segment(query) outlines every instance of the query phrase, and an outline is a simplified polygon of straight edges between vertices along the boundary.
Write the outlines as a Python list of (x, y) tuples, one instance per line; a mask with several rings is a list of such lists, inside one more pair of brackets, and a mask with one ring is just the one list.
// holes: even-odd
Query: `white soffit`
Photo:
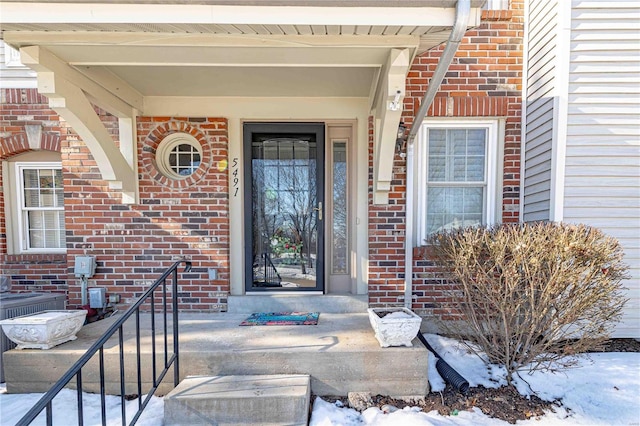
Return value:
[(283, 68), (269, 67), (128, 67), (109, 67), (110, 71), (132, 86), (144, 96), (249, 97), (367, 97), (374, 77), (374, 68), (330, 68), (289, 67)]

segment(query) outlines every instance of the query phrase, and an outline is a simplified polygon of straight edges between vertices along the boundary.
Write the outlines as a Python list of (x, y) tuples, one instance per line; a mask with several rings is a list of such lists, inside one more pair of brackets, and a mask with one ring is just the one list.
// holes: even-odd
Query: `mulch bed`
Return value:
[(401, 409), (407, 406), (418, 406), (425, 412), (436, 410), (442, 415), (456, 415), (460, 412), (467, 410), (471, 411), (473, 407), (477, 407), (485, 414), (490, 417), (497, 418), (515, 424), (517, 420), (523, 420), (544, 415), (544, 410), (553, 410), (557, 403), (545, 401), (535, 396), (528, 398), (520, 395), (514, 387), (488, 388), (482, 387), (470, 388), (466, 395), (461, 394), (448, 384), (442, 392), (431, 392), (423, 400), (406, 402), (376, 395), (373, 399), (378, 407), (388, 404)]
[[(545, 410), (553, 410), (559, 403), (544, 401), (534, 395), (529, 398), (520, 395), (514, 387), (503, 387), (495, 389), (482, 387), (471, 388), (465, 396), (448, 384), (442, 392), (431, 392), (422, 399), (415, 401), (399, 400), (380, 395), (372, 396), (373, 405), (384, 411), (390, 406), (400, 409), (407, 407), (419, 407), (425, 412), (436, 410), (442, 415), (454, 416), (463, 411), (471, 411), (473, 407), (477, 407), (485, 414), (490, 417), (497, 418), (515, 424), (517, 420), (524, 420), (534, 417), (539, 417), (544, 415)], [(343, 406), (350, 406), (346, 397), (332, 397), (322, 396), (323, 400), (331, 402), (340, 401)]]
[[(460, 412), (476, 407), (489, 417), (496, 418), (514, 424), (519, 420), (524, 420), (543, 416), (546, 411), (555, 411), (556, 407), (560, 406), (560, 401), (545, 401), (534, 395), (527, 397), (520, 395), (513, 386), (504, 386), (496, 389), (481, 387), (470, 388), (465, 396), (448, 384), (442, 392), (430, 392), (423, 400), (413, 401), (398, 400), (380, 395), (372, 396), (373, 405), (384, 410), (385, 405), (401, 409), (405, 407), (419, 407), (425, 412), (436, 410), (442, 415), (456, 415)], [(640, 352), (640, 342), (634, 339), (612, 339), (603, 346), (598, 352)], [(350, 406), (346, 397), (332, 397), (322, 396), (325, 401), (334, 402), (340, 400), (344, 406)]]
[(612, 339), (602, 345), (604, 346), (599, 350), (593, 352), (640, 352), (640, 341), (633, 339), (628, 338), (626, 339)]

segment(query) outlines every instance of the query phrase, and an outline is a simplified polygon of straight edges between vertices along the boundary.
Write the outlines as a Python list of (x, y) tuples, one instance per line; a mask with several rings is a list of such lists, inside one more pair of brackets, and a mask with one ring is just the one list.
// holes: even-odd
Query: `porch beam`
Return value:
[(128, 117), (133, 109), (143, 111), (143, 97), (134, 89), (130, 87), (124, 82), (115, 78), (110, 79), (103, 76), (99, 80), (105, 81), (108, 86), (120, 88), (116, 92), (112, 92), (78, 71), (46, 49), (39, 46), (29, 46), (20, 48), (21, 56), (21, 62), (25, 65), (38, 72), (51, 72), (67, 81), (72, 81), (79, 88), (91, 96), (97, 106), (118, 117)]
[(79, 87), (73, 85), (55, 73), (41, 70), (38, 74), (38, 91), (49, 98), (49, 106), (71, 125), (87, 146), (96, 162), (104, 180), (108, 181), (111, 189), (122, 191), (123, 203), (130, 204), (137, 201), (137, 175), (134, 169), (119, 150), (111, 136), (95, 111), (93, 106)]
[[(140, 32), (70, 31), (13, 31), (5, 27), (3, 38), (7, 44), (19, 47), (35, 44), (67, 44), (75, 46), (94, 46), (116, 44), (122, 47), (131, 46), (149, 46), (180, 47), (194, 46), (205, 47), (347, 47), (399, 47), (416, 47), (420, 42), (422, 36), (414, 35), (370, 35), (365, 36), (352, 34), (329, 35), (279, 34), (262, 35), (250, 34), (220, 34), (184, 33), (154, 33), (150, 38), (150, 33)], [(446, 30), (445, 37), (449, 34)]]
[[(70, 64), (90, 73), (94, 72), (95, 66), (158, 66), (253, 67), (266, 67), (270, 66), (287, 67), (379, 67), (386, 59), (388, 48), (382, 47), (357, 48), (353, 47), (316, 47), (312, 48), (282, 47), (210, 47), (206, 49), (192, 46), (173, 47), (161, 46), (75, 46), (65, 53), (65, 59)], [(95, 76), (105, 81), (107, 76)]]
[(374, 144), (374, 204), (388, 204), (388, 194), (390, 190), (393, 173), (393, 165), (398, 128), (403, 110), (403, 103), (405, 92), (406, 77), (411, 63), (411, 56), (408, 49), (392, 49), (384, 72), (382, 76), (380, 88), (372, 101), (375, 103), (374, 116), (375, 121)]

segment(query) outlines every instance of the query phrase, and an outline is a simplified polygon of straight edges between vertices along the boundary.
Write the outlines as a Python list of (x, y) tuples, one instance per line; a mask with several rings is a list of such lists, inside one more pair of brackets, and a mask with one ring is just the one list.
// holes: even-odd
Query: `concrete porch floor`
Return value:
[[(412, 347), (381, 348), (375, 338), (366, 313), (321, 313), (317, 326), (239, 326), (248, 313), (181, 313), (179, 322), (180, 336), (180, 378), (193, 375), (307, 374), (311, 376), (312, 392), (318, 395), (344, 395), (354, 390), (401, 397), (424, 396), (428, 391), (428, 352), (416, 338)], [(4, 364), (8, 393), (44, 392), (96, 341), (116, 318), (112, 317), (83, 327), (77, 335), (78, 339), (47, 350), (13, 350), (5, 353)], [(124, 325), (125, 370), (128, 383), (125, 394), (137, 394), (135, 323), (133, 317)], [(108, 394), (120, 394), (118, 342), (117, 334), (105, 344), (105, 377)], [(151, 314), (141, 314), (141, 340), (143, 393), (151, 387)], [(83, 390), (90, 392), (99, 392), (99, 372), (97, 355), (83, 371)], [(156, 341), (158, 370), (164, 363), (162, 331), (163, 327), (162, 315), (156, 314)], [(173, 387), (173, 372), (169, 371), (157, 394), (167, 394)]]

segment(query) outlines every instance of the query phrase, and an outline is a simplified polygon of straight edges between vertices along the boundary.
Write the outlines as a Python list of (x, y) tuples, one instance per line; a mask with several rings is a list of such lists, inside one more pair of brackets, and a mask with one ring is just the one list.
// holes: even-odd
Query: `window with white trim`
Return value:
[(420, 163), (418, 188), (424, 188), (419, 197), (420, 212), (418, 225), (419, 235), (423, 241), (436, 232), (464, 227), (491, 224), (495, 223), (497, 159), (498, 152), (498, 128), (496, 120), (430, 122), (423, 124), (419, 158)]
[(19, 253), (27, 253), (65, 252), (66, 248), (64, 216), (64, 192), (61, 165), (57, 163), (43, 163), (15, 162), (16, 199), (18, 232)]
[(156, 162), (159, 169), (165, 176), (175, 179), (183, 179), (193, 174), (200, 167), (202, 156), (202, 148), (198, 140), (189, 134), (185, 133), (174, 133), (164, 138), (157, 148), (156, 155)]
[(4, 48), (4, 52), (5, 64), (6, 67), (15, 67), (26, 68), (21, 62), (20, 53), (19, 51), (8, 45), (3, 42), (0, 42)]
[(485, 4), (482, 7), (483, 10), (508, 10), (509, 8), (509, 1), (507, 0), (487, 0)]

